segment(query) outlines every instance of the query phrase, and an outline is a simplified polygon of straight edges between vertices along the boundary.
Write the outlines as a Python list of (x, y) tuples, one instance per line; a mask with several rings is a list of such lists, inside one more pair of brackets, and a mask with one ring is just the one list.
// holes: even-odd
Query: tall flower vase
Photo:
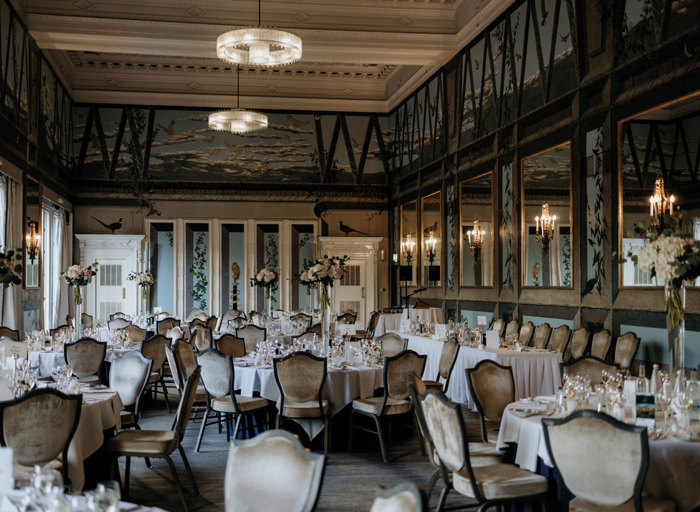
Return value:
[(150, 287), (148, 286), (141, 286), (141, 311), (142, 315), (147, 316), (148, 316), (148, 295)]
[(271, 315), (272, 307), (271, 309), (272, 301), (270, 287), (265, 287), (265, 314), (266, 320), (269, 324), (272, 320)]
[(74, 286), (74, 322), (73, 341), (78, 341), (82, 336), (82, 321), (83, 303), (84, 291), (82, 286)]
[[(675, 288), (671, 285), (667, 284), (665, 289), (668, 344), (669, 351), (670, 371), (671, 378), (673, 379), (679, 370), (684, 374), (685, 370), (685, 324), (684, 320), (686, 291), (684, 282), (679, 288)], [(676, 385), (679, 389), (683, 390), (683, 382), (682, 380)]]
[(323, 354), (325, 357), (328, 353), (328, 347), (331, 339), (332, 309), (333, 300), (332, 293), (333, 287), (329, 284), (319, 283), (319, 295), (320, 299), (319, 303), (321, 314), (321, 326)]

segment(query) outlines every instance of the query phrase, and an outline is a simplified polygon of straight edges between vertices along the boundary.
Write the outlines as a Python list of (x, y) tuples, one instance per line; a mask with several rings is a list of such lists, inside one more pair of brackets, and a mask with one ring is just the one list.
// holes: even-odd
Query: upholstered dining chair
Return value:
[(127, 336), (131, 339), (133, 343), (141, 343), (146, 338), (147, 330), (140, 327), (136, 325), (131, 324), (121, 330), (125, 332)]
[(270, 512), (310, 512), (314, 510), (319, 496), (324, 474), (326, 456), (306, 451), (296, 436), (284, 430), (271, 430), (248, 440), (234, 440), (229, 451), (225, 476), (225, 512), (245, 512), (255, 510)]
[(172, 346), (176, 341), (180, 340), (184, 340), (185, 334), (181, 327), (177, 325), (170, 329), (165, 332), (165, 336), (169, 341)]
[(194, 317), (189, 323), (190, 329), (191, 329), (197, 326), (206, 326), (206, 319), (202, 319), (198, 317)]
[(546, 446), (555, 469), (565, 489), (576, 497), (569, 503), (569, 510), (582, 511), (626, 510), (640, 512), (672, 512), (676, 510), (675, 503), (665, 500), (642, 497), (642, 491), (649, 464), (648, 434), (646, 427), (625, 424), (605, 414), (589, 410), (578, 410), (561, 419), (546, 418), (542, 421)]
[(109, 375), (109, 387), (117, 392), (125, 408), (120, 412), (122, 428), (139, 428), (138, 421), (140, 417), (140, 400), (149, 380), (153, 365), (153, 361), (145, 357), (140, 353), (131, 351), (117, 357), (112, 357)]
[(531, 342), (534, 332), (534, 326), (533, 322), (529, 321), (524, 324), (520, 328), (518, 340), (520, 344), (524, 347), (529, 346)]
[(591, 343), (590, 355), (591, 355), (605, 361), (611, 346), (612, 340), (612, 336), (609, 330), (603, 329), (593, 335)]
[(82, 313), (81, 315), (81, 319), (83, 328), (90, 329), (92, 329), (94, 324), (92, 316), (86, 313)]
[[(229, 420), (233, 417), (234, 425), (230, 436), (235, 439), (238, 433), (241, 419), (245, 414), (265, 411), (268, 425), (270, 420), (267, 400), (261, 397), (253, 398), (236, 395), (234, 389), (235, 375), (233, 362), (231, 356), (223, 354), (211, 348), (204, 350), (197, 355), (197, 362), (201, 369), (201, 377), (207, 396), (207, 402), (196, 445), (195, 451), (199, 452), (206, 426), (219, 423), (218, 415), (225, 415), (227, 428), (226, 427), (227, 441), (229, 440)], [(207, 423), (208, 418), (213, 411), (215, 418), (212, 423)]]
[(405, 482), (388, 489), (378, 488), (376, 492), (376, 497), (369, 512), (423, 512), (428, 510), (427, 501), (424, 494), (415, 484)]
[(15, 330), (5, 326), (1, 326), (3, 327), (0, 327), (0, 338), (8, 338), (12, 339), (16, 341), (20, 341), (20, 334), (18, 330)]
[(74, 374), (81, 380), (86, 382), (99, 380), (99, 376), (105, 359), (107, 343), (94, 340), (94, 339), (85, 337), (75, 342), (64, 344), (64, 357), (66, 364), (70, 365)]
[(266, 329), (252, 324), (249, 324), (241, 328), (236, 329), (236, 337), (245, 339), (245, 343), (246, 353), (251, 353), (257, 351), (257, 344), (265, 340), (266, 338)]
[(380, 315), (380, 311), (372, 311), (368, 323), (366, 330), (357, 330), (353, 336), (352, 334), (352, 340), (372, 339), (379, 321)]
[(545, 510), (546, 496), (548, 489), (548, 481), (546, 477), (521, 469), (515, 465), (500, 463), (482, 466), (472, 464), (466, 429), (460, 404), (451, 403), (443, 394), (433, 390), (429, 390), (419, 399), (426, 427), (443, 468), (443, 480), (444, 486), (437, 507), (438, 512), (442, 510), (448, 494), (452, 489), (469, 498), (476, 500), (480, 511), (505, 504), (521, 502), (539, 502), (541, 510)]
[(407, 340), (395, 333), (386, 333), (374, 339), (381, 344), (383, 357), (389, 357), (394, 356), (406, 350), (407, 346)]
[(191, 323), (195, 318), (206, 322), (209, 316), (206, 310), (196, 308), (191, 310), (189, 314), (186, 316), (185, 323)]
[(518, 321), (516, 320), (511, 320), (511, 321), (507, 323), (504, 336), (515, 335), (519, 334), (520, 325)]
[(319, 323), (317, 323), (308, 328), (305, 333), (315, 333), (319, 335), (319, 337), (322, 333), (322, 325)]
[[(32, 471), (34, 465), (49, 465), (62, 471), (64, 483), (69, 482), (67, 458), (68, 448), (77, 428), (81, 413), (82, 403), (82, 395), (66, 395), (54, 389), (45, 388), (28, 392), (18, 399), (0, 402), (0, 440), (3, 446), (13, 448), (14, 476)], [(62, 464), (55, 459), (61, 455)]]
[(178, 328), (180, 325), (180, 320), (170, 317), (158, 321), (156, 325), (157, 334), (165, 335), (168, 331), (177, 326)]
[(183, 379), (178, 366), (176, 357), (175, 355), (174, 346), (182, 342), (177, 342), (176, 344), (170, 345), (166, 345), (165, 348), (166, 360), (171, 373), (172, 379), (177, 392), (181, 397), (183, 383)]
[(239, 338), (231, 334), (225, 334), (215, 341), (216, 349), (223, 354), (231, 356), (233, 359), (245, 356), (246, 354), (245, 340), (243, 338)]
[(205, 325), (196, 325), (191, 328), (191, 333), (190, 342), (196, 349), (200, 351), (205, 349), (212, 348), (213, 344), (213, 338), (211, 329)]
[(243, 327), (247, 324), (247, 320), (242, 316), (239, 317), (228, 321), (229, 328), (234, 330), (234, 331), (239, 328)]
[(570, 338), (571, 330), (567, 325), (561, 325), (554, 329), (551, 339), (551, 348), (561, 354), (564, 354)]
[[(352, 451), (353, 433), (354, 428), (378, 435), (383, 461), (389, 463), (382, 428), (382, 421), (385, 417), (412, 413), (409, 384), (413, 374), (422, 376), (427, 356), (419, 354), (411, 350), (406, 350), (394, 356), (384, 357), (383, 382), (384, 389), (383, 396), (353, 400), (350, 418), (349, 441), (349, 451)], [(354, 417), (357, 413), (373, 419), (376, 430), (363, 427), (354, 424)], [(415, 415), (412, 414), (417, 435), (420, 434)]]
[(627, 332), (627, 333), (617, 338), (614, 353), (614, 364), (623, 371), (628, 370), (634, 360), (639, 347), (640, 339), (632, 332)]
[(281, 358), (273, 359), (274, 374), (280, 393), (279, 410), (276, 427), (280, 428), (285, 419), (321, 419), (324, 424), (324, 454), (327, 455), (329, 435), (329, 401), (322, 398), (327, 375), (327, 360), (305, 352), (296, 352)]
[(299, 313), (294, 315), (290, 316), (290, 321), (299, 322), (306, 322), (305, 324), (306, 328), (310, 328), (312, 324), (313, 318), (311, 315), (308, 315), (303, 313)]
[(259, 327), (262, 327), (264, 324), (264, 316), (260, 313), (255, 311), (251, 311), (249, 315), (250, 323)]
[(125, 317), (127, 315), (123, 312), (116, 312), (114, 313), (109, 315), (109, 320), (113, 320), (119, 318)]
[(567, 362), (581, 358), (585, 353), (589, 343), (590, 333), (586, 328), (579, 328), (572, 332), (570, 346), (568, 352), (564, 356), (564, 361)]
[(123, 329), (131, 325), (131, 322), (124, 318), (118, 317), (108, 321), (108, 330), (113, 331)]
[(181, 499), (183, 510), (189, 511), (189, 507), (181, 484), (171, 456), (174, 451), (178, 450), (181, 456), (195, 495), (199, 495), (199, 491), (184, 450), (181, 444), (191, 413), (200, 376), (200, 370), (197, 366), (186, 382), (176, 414), (174, 427), (169, 431), (153, 430), (122, 430), (106, 443), (107, 449), (115, 458), (113, 472), (116, 468), (117, 458), (122, 456), (126, 457), (126, 462), (124, 480), (124, 494), (128, 496), (131, 457), (154, 458), (162, 458), (166, 460)]
[(482, 442), (496, 442), (497, 430), (487, 430), (486, 421), (499, 426), (504, 411), (507, 405), (515, 401), (515, 386), (511, 367), (501, 365), (491, 360), (482, 360), (473, 368), (466, 369), (467, 380), (470, 394), (476, 406), (480, 422)]
[(562, 375), (586, 375), (590, 377), (590, 381), (592, 386), (602, 383), (602, 372), (605, 370), (612, 372), (616, 371), (617, 369), (615, 365), (609, 364), (602, 360), (593, 356), (584, 356), (584, 357), (562, 364)]
[(345, 312), (337, 317), (337, 322), (343, 324), (347, 324), (351, 325), (356, 323), (357, 318), (357, 314), (349, 312)]
[(229, 310), (224, 313), (219, 319), (216, 328), (213, 330), (220, 331), (228, 327), (229, 323), (228, 322), (237, 318), (241, 317), (245, 318), (245, 313), (241, 312), (243, 311), (229, 309)]
[(70, 326), (68, 325), (62, 325), (60, 326), (49, 330), (50, 335), (52, 339), (52, 340), (56, 340), (58, 336), (62, 334), (66, 336), (68, 336), (68, 334), (70, 330)]
[(173, 347), (176, 362), (180, 376), (181, 382), (183, 385), (189, 377), (193, 373), (197, 366), (193, 345), (183, 341), (178, 341)]
[(542, 349), (546, 348), (549, 341), (552, 330), (550, 324), (545, 322), (537, 327), (535, 331), (533, 344), (535, 348)]
[[(434, 381), (426, 380), (423, 381), (425, 386), (429, 389), (436, 389), (440, 391), (447, 392), (449, 385), (451, 375), (456, 362), (460, 347), (456, 338), (450, 338), (442, 345), (441, 354), (438, 367), (438, 373)], [(440, 378), (444, 379), (444, 384), (440, 382)]]
[(212, 315), (206, 321), (206, 326), (212, 331), (216, 330), (215, 329), (218, 324), (218, 319), (216, 316)]
[(495, 320), (494, 319), (492, 326), (492, 330), (495, 330), (498, 334), (499, 338), (503, 337), (504, 335), (505, 326), (506, 324), (504, 319), (500, 318)]
[(164, 397), (169, 414), (171, 411), (167, 387), (164, 378), (164, 366), (166, 359), (166, 347), (171, 343), (164, 335), (158, 334), (142, 342), (141, 349), (141, 354), (146, 358), (153, 362), (151, 373), (148, 379), (147, 386), (151, 388), (155, 397), (159, 393), (158, 386), (161, 385), (161, 392)]

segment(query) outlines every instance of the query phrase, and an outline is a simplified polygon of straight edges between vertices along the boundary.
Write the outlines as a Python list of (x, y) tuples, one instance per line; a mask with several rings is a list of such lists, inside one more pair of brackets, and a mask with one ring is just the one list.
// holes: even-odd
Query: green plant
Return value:
[(193, 278), (191, 294), (193, 300), (193, 304), (198, 304), (200, 309), (207, 309), (207, 294), (208, 286), (207, 263), (207, 248), (206, 233), (200, 232), (197, 236), (195, 243), (192, 264), (189, 270)]
[(599, 130), (595, 144), (592, 149), (594, 161), (593, 167), (594, 171), (593, 175), (595, 194), (593, 205), (589, 202), (587, 206), (587, 216), (589, 223), (588, 227), (589, 233), (587, 243), (593, 250), (593, 262), (594, 274), (592, 279), (588, 280), (581, 296), (585, 296), (595, 288), (601, 295), (606, 276), (605, 271), (604, 244), (607, 240), (608, 225), (603, 212), (603, 165), (601, 153), (602, 149), (602, 130)]

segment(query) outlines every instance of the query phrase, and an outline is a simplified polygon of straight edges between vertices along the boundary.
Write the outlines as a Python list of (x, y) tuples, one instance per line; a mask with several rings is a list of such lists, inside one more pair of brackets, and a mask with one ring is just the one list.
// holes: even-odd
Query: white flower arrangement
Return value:
[(86, 286), (91, 282), (93, 277), (98, 272), (98, 266), (97, 262), (95, 262), (89, 266), (75, 265), (71, 266), (60, 274), (60, 278), (64, 280), (68, 285), (74, 287), (75, 303), (78, 305), (82, 304), (82, 298), (80, 290), (80, 286)]
[(270, 294), (270, 289), (276, 282), (278, 278), (277, 273), (272, 270), (266, 268), (262, 268), (254, 277), (251, 277), (250, 282), (251, 287), (261, 287), (265, 288), (265, 295), (268, 299)]
[[(335, 281), (342, 279), (345, 274), (344, 263), (348, 260), (348, 256), (339, 257), (335, 256), (331, 257), (325, 255), (319, 259), (306, 271), (307, 277), (309, 283), (320, 283), (324, 285), (328, 285), (333, 286)], [(303, 273), (300, 281), (304, 282)]]
[(155, 282), (155, 278), (150, 271), (146, 270), (141, 272), (132, 272), (128, 275), (127, 279), (135, 282), (138, 286), (148, 287), (153, 286)]

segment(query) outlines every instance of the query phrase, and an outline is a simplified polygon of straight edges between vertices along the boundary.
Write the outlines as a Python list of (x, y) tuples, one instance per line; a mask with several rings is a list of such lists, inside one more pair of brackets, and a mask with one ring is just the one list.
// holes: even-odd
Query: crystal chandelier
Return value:
[(675, 199), (674, 194), (666, 198), (663, 178), (660, 177), (655, 180), (654, 192), (650, 199), (650, 225), (652, 229), (659, 229), (663, 230), (665, 227), (664, 217), (667, 210), (669, 219), (676, 220), (678, 212), (674, 210), (674, 205)]
[(236, 108), (212, 113), (208, 117), (208, 125), (210, 130), (222, 131), (237, 134), (242, 134), (264, 129), (268, 127), (268, 119), (265, 114), (240, 108), (240, 68), (237, 68), (237, 101)]
[(260, 0), (258, 0), (258, 26), (234, 30), (221, 34), (217, 39), (217, 57), (232, 64), (246, 64), (255, 66), (272, 67), (290, 64), (301, 59), (302, 55), (302, 42), (301, 38), (291, 33), (271, 28), (264, 28), (260, 26)]
[(486, 233), (484, 230), (480, 230), (479, 222), (478, 219), (475, 219), (473, 229), (467, 231), (468, 242), (468, 246), (472, 251), (476, 251), (481, 249), (483, 244), (483, 239)]
[(542, 210), (541, 217), (535, 217), (536, 225), (536, 241), (542, 243), (543, 249), (545, 252), (548, 248), (549, 242), (553, 239), (556, 215), (549, 215), (549, 204), (545, 202), (542, 206)]

